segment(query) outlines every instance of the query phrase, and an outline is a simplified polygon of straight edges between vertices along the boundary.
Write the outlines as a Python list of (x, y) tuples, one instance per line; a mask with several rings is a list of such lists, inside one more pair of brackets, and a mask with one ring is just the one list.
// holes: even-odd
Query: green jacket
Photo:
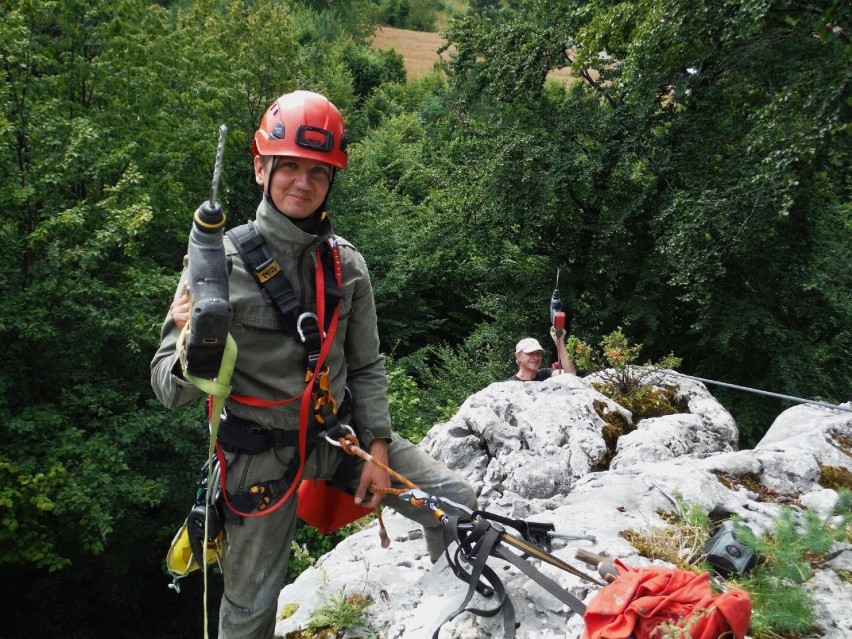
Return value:
[[(346, 240), (336, 237), (341, 260), (343, 296), (335, 339), (327, 360), (330, 372), (331, 392), (338, 402), (343, 399), (345, 385), (352, 391), (352, 420), (361, 446), (366, 450), (374, 438), (391, 438), (384, 357), (380, 354), (375, 305), (367, 266), (360, 252)], [(233, 394), (272, 400), (286, 399), (301, 394), (305, 388), (304, 347), (291, 337), (277, 308), (265, 300), (255, 279), (245, 268), (236, 250), (226, 236), (224, 249), (234, 264), (229, 280), (229, 297), (234, 311), (230, 332), (237, 345), (237, 358), (231, 382)], [(333, 234), (330, 221), (324, 221), (319, 235), (304, 233), (263, 199), (257, 210), (255, 223), (302, 304), (303, 311), (316, 312), (315, 273), (317, 244)], [(168, 408), (179, 408), (202, 394), (193, 384), (182, 378), (175, 348), (180, 332), (169, 315), (162, 326), (160, 346), (151, 363), (151, 383), (157, 398)], [(274, 408), (251, 407), (228, 399), (225, 406), (236, 415), (270, 428), (299, 429), (299, 400)], [(178, 286), (179, 292), (186, 278), (185, 272)]]

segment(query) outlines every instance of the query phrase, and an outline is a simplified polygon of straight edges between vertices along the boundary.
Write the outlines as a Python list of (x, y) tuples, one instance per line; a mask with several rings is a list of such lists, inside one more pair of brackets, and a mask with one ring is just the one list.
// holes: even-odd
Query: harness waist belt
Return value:
[(280, 448), (290, 446), (297, 446), (299, 434), (297, 430), (267, 429), (254, 422), (240, 418), (230, 412), (226, 412), (220, 422), (217, 438), (225, 449), (237, 449), (241, 452), (248, 454), (258, 454), (273, 448)]

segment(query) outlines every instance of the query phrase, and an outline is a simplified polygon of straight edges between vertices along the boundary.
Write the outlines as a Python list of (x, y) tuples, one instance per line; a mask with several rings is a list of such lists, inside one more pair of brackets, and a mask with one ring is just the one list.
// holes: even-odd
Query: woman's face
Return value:
[(330, 185), (333, 167), (324, 163), (297, 157), (283, 156), (278, 157), (270, 176), (267, 171), (272, 164), (272, 158), (259, 156), (255, 156), (254, 163), (256, 182), (265, 189), (278, 209), (289, 216), (298, 219), (306, 218), (315, 212), (326, 198)]

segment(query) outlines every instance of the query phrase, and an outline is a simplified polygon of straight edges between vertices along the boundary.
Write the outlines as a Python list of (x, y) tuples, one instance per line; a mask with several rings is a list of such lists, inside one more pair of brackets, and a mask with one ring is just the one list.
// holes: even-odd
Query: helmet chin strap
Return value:
[(278, 160), (278, 156), (267, 156), (263, 158), (262, 162), (265, 174), (263, 190), (265, 196), (271, 202), (273, 201), (269, 195), (269, 185)]

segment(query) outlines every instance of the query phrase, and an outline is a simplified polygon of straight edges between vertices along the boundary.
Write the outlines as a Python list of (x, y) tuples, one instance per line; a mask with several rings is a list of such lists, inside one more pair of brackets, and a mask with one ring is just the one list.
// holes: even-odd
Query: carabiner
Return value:
[(318, 317), (316, 314), (309, 312), (303, 312), (298, 318), (296, 324), (297, 331), (299, 335), (302, 342), (305, 343), (306, 339), (304, 332), (302, 329), (302, 322), (306, 319), (312, 319), (316, 322), (319, 332), (319, 324)]
[[(328, 431), (322, 431), (321, 436), (330, 444), (342, 448), (342, 446), (338, 440), (332, 438), (328, 435)], [(339, 424), (337, 428), (348, 432), (347, 434), (352, 436), (356, 435), (352, 427), (346, 424)]]

